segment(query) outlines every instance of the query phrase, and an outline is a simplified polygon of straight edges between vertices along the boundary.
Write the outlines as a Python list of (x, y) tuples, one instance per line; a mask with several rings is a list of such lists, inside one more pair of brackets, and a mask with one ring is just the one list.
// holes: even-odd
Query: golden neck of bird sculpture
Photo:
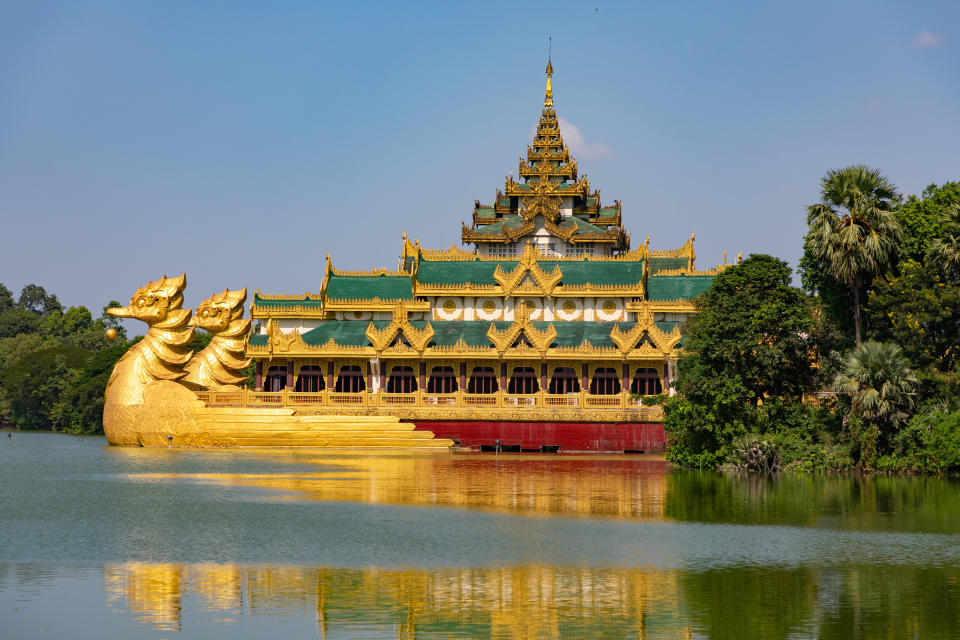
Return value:
[(183, 299), (182, 292), (186, 285), (185, 275), (174, 279), (164, 278), (140, 288), (132, 298), (128, 307), (108, 309), (108, 313), (117, 317), (136, 318), (149, 324), (149, 329), (143, 339), (129, 350), (118, 363), (108, 383), (108, 391), (122, 388), (124, 396), (140, 395), (139, 388), (158, 380), (178, 380), (186, 375), (182, 368), (191, 358), (192, 353), (187, 347), (193, 336), (193, 328), (190, 324), (191, 310), (182, 308)]
[(186, 368), (188, 373), (183, 382), (192, 388), (213, 389), (221, 389), (225, 387), (235, 387), (244, 381), (247, 376), (241, 372), (249, 365), (250, 360), (243, 357), (251, 327), (251, 320), (243, 318), (246, 289), (237, 291), (224, 290), (221, 294), (212, 296), (199, 305), (192, 324), (208, 331), (212, 334), (211, 342), (189, 362)]

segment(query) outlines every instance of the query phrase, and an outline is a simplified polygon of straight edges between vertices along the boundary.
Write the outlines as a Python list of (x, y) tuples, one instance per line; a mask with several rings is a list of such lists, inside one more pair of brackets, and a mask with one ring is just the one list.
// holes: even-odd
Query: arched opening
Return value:
[(287, 378), (287, 366), (271, 366), (264, 376), (263, 383), (263, 391), (268, 392), (278, 392), (286, 388)]
[(295, 391), (300, 392), (318, 392), (325, 390), (325, 384), (324, 375), (321, 367), (313, 365), (301, 367), (296, 382)]
[(365, 377), (362, 372), (360, 366), (354, 365), (341, 366), (335, 385), (335, 392), (348, 393), (356, 393), (364, 391), (366, 386), (365, 381)]
[(457, 379), (452, 366), (436, 366), (432, 368), (430, 377), (428, 381), (427, 392), (433, 394), (446, 394), (455, 393), (458, 389)]
[(579, 379), (573, 367), (559, 367), (554, 370), (553, 376), (550, 381), (548, 392), (551, 394), (558, 394), (577, 393), (581, 390)]
[(388, 393), (411, 393), (417, 391), (417, 380), (412, 366), (402, 365), (393, 366), (388, 377), (386, 391)]
[(589, 392), (593, 395), (615, 395), (621, 392), (621, 384), (618, 376), (614, 368), (600, 367), (595, 370), (590, 386)]
[(468, 382), (467, 392), (470, 394), (492, 394), (498, 392), (498, 384), (497, 377), (492, 367), (475, 367)]
[(539, 392), (539, 384), (536, 373), (532, 367), (514, 367), (508, 386), (508, 393), (512, 394), (525, 395)]
[(662, 384), (657, 370), (653, 368), (638, 368), (635, 372), (631, 384), (631, 393), (638, 395), (657, 395), (662, 393)]

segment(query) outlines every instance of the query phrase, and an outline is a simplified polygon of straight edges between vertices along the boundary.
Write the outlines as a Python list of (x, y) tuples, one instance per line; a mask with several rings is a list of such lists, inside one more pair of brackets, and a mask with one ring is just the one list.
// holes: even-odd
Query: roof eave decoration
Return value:
[[(486, 335), (494, 345), (498, 353), (502, 355), (509, 350), (514, 351), (537, 351), (541, 356), (545, 355), (550, 346), (557, 337), (557, 332), (552, 322), (545, 330), (538, 330), (532, 323), (530, 319), (531, 308), (521, 299), (515, 311), (516, 319), (510, 326), (501, 331), (496, 328), (496, 324), (492, 321)], [(513, 346), (521, 335), (525, 336), (531, 346)]]
[[(635, 324), (630, 330), (625, 332), (615, 325), (611, 332), (610, 337), (624, 356), (630, 355), (634, 357), (668, 357), (680, 341), (682, 337), (678, 327), (674, 326), (669, 333), (663, 331), (654, 323), (653, 309), (651, 305), (645, 302), (636, 306), (637, 314), (637, 320)], [(649, 341), (643, 340), (645, 336), (649, 337)]]
[(493, 277), (502, 288), (503, 296), (509, 296), (525, 281), (527, 274), (534, 281), (544, 295), (549, 296), (562, 278), (562, 272), (557, 264), (549, 274), (542, 269), (537, 261), (540, 254), (532, 244), (528, 242), (524, 247), (519, 262), (515, 268), (509, 272), (504, 272), (499, 263), (494, 272)]
[[(369, 324), (365, 333), (378, 355), (388, 354), (387, 355), (408, 353), (422, 355), (427, 346), (434, 335), (434, 329), (428, 321), (423, 329), (418, 330), (409, 322), (407, 308), (403, 301), (394, 306), (392, 322), (381, 330), (377, 330), (373, 322)], [(393, 344), (395, 340), (401, 333), (408, 344), (401, 343)]]

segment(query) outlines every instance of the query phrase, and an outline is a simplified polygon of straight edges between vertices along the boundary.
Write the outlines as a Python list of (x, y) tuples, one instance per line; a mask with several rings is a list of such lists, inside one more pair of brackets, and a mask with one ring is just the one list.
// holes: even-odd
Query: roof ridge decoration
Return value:
[[(365, 332), (378, 356), (382, 354), (417, 353), (421, 356), (434, 335), (434, 329), (428, 321), (423, 329), (416, 329), (409, 321), (405, 302), (400, 302), (394, 307), (392, 322), (379, 331), (371, 320)], [(401, 343), (391, 346), (395, 339), (401, 332), (409, 345)]]
[[(466, 262), (484, 261), (495, 262), (508, 262), (512, 260), (503, 256), (479, 254), (476, 250), (458, 248), (455, 242), (449, 249), (421, 249), (421, 260), (433, 262), (449, 261)], [(547, 255), (539, 251), (536, 245), (531, 245), (536, 252), (538, 261), (559, 262), (631, 262), (646, 259), (648, 250), (646, 246), (635, 249), (616, 255)], [(413, 244), (408, 241), (407, 242), (412, 248)]]
[(650, 275), (653, 278), (665, 276), (714, 276), (719, 274), (727, 265), (718, 265), (718, 266), (710, 269), (702, 270), (692, 270), (684, 268), (665, 270), (660, 270)]
[(505, 272), (499, 263), (494, 272), (493, 277), (502, 288), (504, 296), (510, 296), (526, 279), (527, 274), (531, 278), (545, 295), (549, 296), (563, 277), (558, 263), (549, 274), (542, 269), (537, 260), (539, 253), (529, 241), (524, 247), (519, 261), (516, 267), (509, 272)]
[(316, 300), (322, 300), (322, 294), (309, 292), (305, 292), (303, 295), (287, 294), (264, 294), (259, 289), (254, 292), (254, 298), (266, 301), (276, 300), (277, 301), (302, 301), (307, 299)]
[[(503, 330), (497, 330), (495, 321), (491, 323), (486, 335), (494, 345), (500, 356), (509, 349), (529, 350), (538, 351), (542, 357), (558, 335), (552, 322), (543, 330), (537, 330), (530, 319), (532, 309), (521, 298), (515, 310), (515, 320), (511, 325)], [(531, 347), (512, 347), (519, 337), (523, 334), (530, 343)]]
[[(611, 339), (625, 357), (631, 351), (640, 356), (661, 357), (668, 356), (683, 337), (676, 324), (669, 333), (662, 330), (655, 324), (652, 306), (649, 302), (644, 302), (636, 306), (637, 320), (633, 327), (628, 331), (621, 330), (619, 325), (615, 324), (610, 335)], [(649, 336), (649, 342), (643, 339)]]

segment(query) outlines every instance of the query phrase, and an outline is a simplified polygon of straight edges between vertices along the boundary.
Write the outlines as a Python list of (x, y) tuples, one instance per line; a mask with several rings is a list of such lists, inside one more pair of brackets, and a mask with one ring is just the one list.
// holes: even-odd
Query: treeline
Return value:
[(807, 226), (800, 269), (802, 288), (791, 286), (792, 273), (785, 262), (757, 254), (717, 275), (710, 290), (697, 299), (698, 312), (687, 323), (675, 397), (665, 401), (665, 427), (668, 433), (668, 457), (681, 466), (704, 467), (730, 466), (758, 470), (774, 469), (908, 471), (929, 473), (960, 472), (960, 182), (929, 186), (921, 195), (904, 198), (879, 170), (859, 165), (828, 172), (821, 182), (821, 200), (806, 208)]
[[(106, 313), (106, 308), (123, 306), (112, 300), (96, 319), (86, 307), (80, 306), (64, 309), (55, 296), (36, 284), (27, 285), (16, 299), (8, 288), (0, 282), (0, 422), (26, 430), (48, 430), (84, 434), (102, 434), (103, 397), (106, 385), (115, 363), (140, 337), (129, 340), (118, 320)], [(195, 336), (195, 347), (202, 348), (210, 337), (199, 332)], [(112, 328), (117, 334), (112, 340), (105, 335)]]

